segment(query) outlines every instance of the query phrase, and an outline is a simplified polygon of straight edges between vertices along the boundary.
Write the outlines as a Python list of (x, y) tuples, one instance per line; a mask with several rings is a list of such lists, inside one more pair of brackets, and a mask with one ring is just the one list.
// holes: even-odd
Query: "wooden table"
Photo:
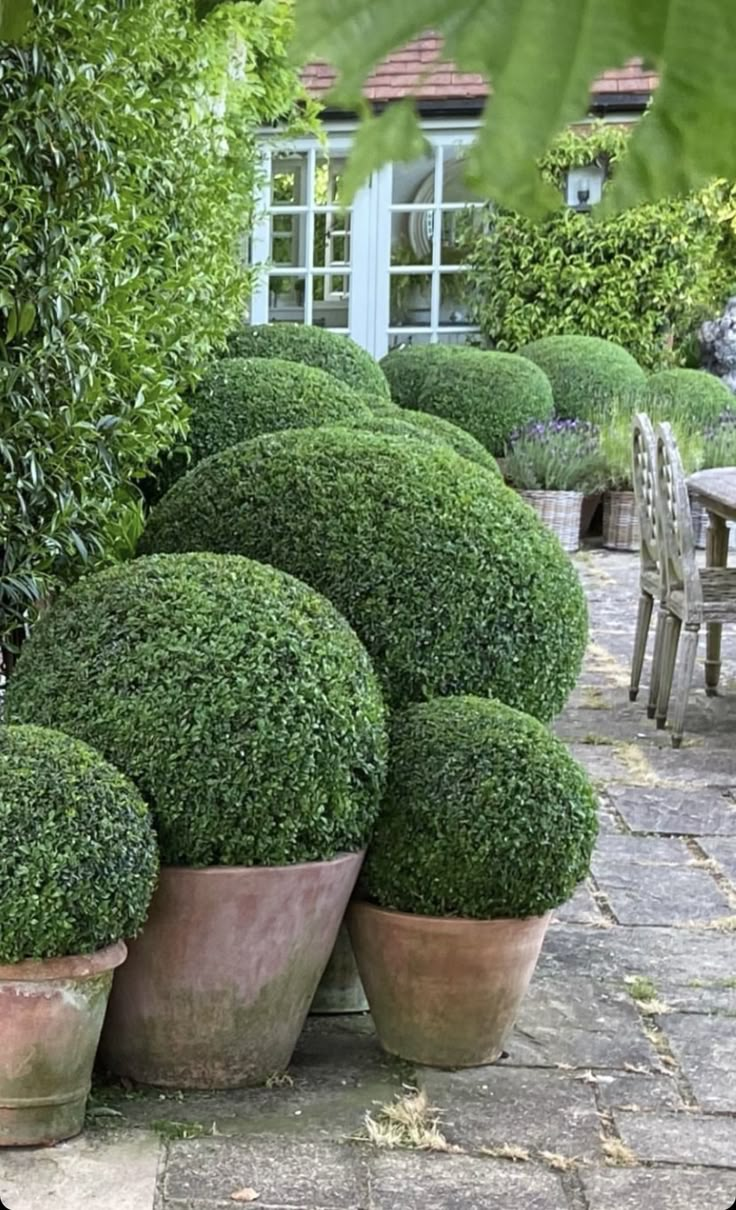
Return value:
[[(689, 477), (687, 483), (690, 496), (701, 504), (708, 514), (709, 522), (706, 544), (706, 566), (711, 567), (726, 567), (728, 560), (729, 532), (726, 521), (736, 521), (736, 466), (700, 471)], [(721, 623), (710, 623), (707, 630), (705, 674), (706, 692), (711, 695), (715, 694), (720, 677), (721, 661)]]

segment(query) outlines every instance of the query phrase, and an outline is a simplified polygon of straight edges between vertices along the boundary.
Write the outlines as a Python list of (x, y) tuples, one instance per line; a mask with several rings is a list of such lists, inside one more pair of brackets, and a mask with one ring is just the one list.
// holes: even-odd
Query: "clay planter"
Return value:
[(310, 1014), (321, 1015), (358, 1013), (368, 1011), (368, 1005), (360, 978), (347, 926), (343, 923), (340, 928), (334, 949), (319, 985), (310, 1009)]
[(457, 1068), (478, 1066), (495, 1062), (503, 1051), (504, 1039), (512, 1027), (534, 971), (550, 915), (525, 919), (481, 920), (420, 916), (385, 910), (366, 903), (353, 903), (347, 916), (358, 966), (381, 1044), (390, 1053), (427, 1066)]
[(332, 861), (277, 867), (162, 868), (145, 927), (139, 937), (129, 943), (129, 960), (115, 979), (100, 1050), (101, 1063), (112, 1072), (139, 1082), (181, 1089), (241, 1087), (262, 1082), (287, 1068), (319, 981), (326, 966), (363, 859), (363, 853), (341, 855)]
[(111, 987), (113, 970), (126, 960), (126, 946), (120, 942), (91, 955), (0, 965), (0, 1146), (24, 1146), (54, 1143), (78, 1134), (83, 1126), (93, 1064)]

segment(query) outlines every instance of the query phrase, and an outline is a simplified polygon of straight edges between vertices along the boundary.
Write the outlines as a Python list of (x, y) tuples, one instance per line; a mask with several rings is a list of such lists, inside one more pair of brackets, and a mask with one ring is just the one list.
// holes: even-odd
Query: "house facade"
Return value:
[[(322, 117), (326, 139), (301, 138), (288, 142), (275, 131), (262, 136), (263, 182), (259, 220), (252, 236), (252, 258), (263, 269), (251, 303), (252, 323), (291, 321), (321, 326), (349, 335), (378, 359), (398, 343), (464, 343), (476, 330), (464, 304), (464, 268), (459, 261), (457, 232), (460, 215), (483, 200), (470, 192), (463, 178), (463, 160), (479, 126), (488, 88), (481, 76), (461, 73), (441, 59), (441, 40), (429, 34), (389, 57), (366, 83), (365, 95), (378, 110), (412, 92), (416, 96), (429, 151), (416, 162), (386, 165), (369, 179), (347, 211), (338, 206), (339, 182), (357, 123), (353, 115), (325, 108)], [(636, 120), (648, 103), (657, 79), (636, 62), (605, 73), (593, 86), (588, 116), (622, 123)], [(603, 182), (600, 167), (593, 165), (569, 175), (566, 201), (571, 205), (590, 205), (596, 200)], [(324, 98), (335, 79), (330, 67), (315, 63), (305, 71), (305, 85), (316, 99)]]

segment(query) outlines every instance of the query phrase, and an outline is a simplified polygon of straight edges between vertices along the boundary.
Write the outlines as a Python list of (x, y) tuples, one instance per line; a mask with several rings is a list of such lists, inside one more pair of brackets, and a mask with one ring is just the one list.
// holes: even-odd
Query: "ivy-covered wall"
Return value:
[(0, 643), (17, 633), (31, 602), (114, 546), (136, 522), (137, 499), (127, 486), (181, 430), (185, 415), (182, 397), (243, 312), (250, 285), (243, 263), (256, 161), (252, 134), (261, 122), (296, 119), (301, 90), (287, 54), (292, 12), (288, 0), (220, 5), (200, 22), (191, 0), (34, 0), (33, 22), (21, 45), (0, 42), (0, 571)]
[[(512, 211), (490, 211), (487, 228), (472, 232), (469, 253), (476, 319), (486, 340), (494, 347), (512, 351), (537, 338), (554, 334), (596, 335), (622, 343), (645, 368), (656, 369), (688, 360), (696, 325), (719, 305), (736, 284), (736, 261), (724, 257), (724, 215), (722, 194), (713, 188), (699, 195), (636, 207), (607, 219), (563, 207), (549, 219), (537, 223)], [(545, 178), (562, 189), (567, 169), (599, 162), (612, 174), (629, 137), (625, 128), (596, 124), (584, 133), (569, 131), (560, 137), (541, 165)]]

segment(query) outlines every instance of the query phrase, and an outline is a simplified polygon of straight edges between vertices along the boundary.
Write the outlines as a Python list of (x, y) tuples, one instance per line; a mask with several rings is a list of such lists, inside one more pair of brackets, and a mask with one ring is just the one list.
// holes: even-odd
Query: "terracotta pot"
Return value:
[(129, 943), (129, 959), (115, 980), (100, 1050), (101, 1061), (110, 1071), (142, 1083), (179, 1088), (229, 1088), (257, 1084), (287, 1068), (320, 978), (326, 966), (363, 859), (363, 853), (342, 855), (331, 861), (280, 867), (163, 868), (142, 935)]
[(316, 992), (310, 1011), (311, 1014), (319, 1015), (359, 1013), (368, 1011), (368, 1004), (358, 970), (347, 926), (343, 923), (340, 928), (334, 949)]
[(354, 903), (347, 916), (358, 966), (381, 1044), (390, 1053), (427, 1066), (461, 1068), (493, 1063), (501, 1055), (505, 1038), (512, 1027), (534, 971), (550, 915), (525, 919), (479, 920), (422, 916), (386, 910), (364, 903)]
[(38, 961), (34, 960), (0, 966), (0, 1146), (24, 1146), (54, 1143), (78, 1134), (83, 1126), (93, 1064), (111, 987), (113, 970), (126, 960), (126, 947), (121, 941), (94, 954)]

